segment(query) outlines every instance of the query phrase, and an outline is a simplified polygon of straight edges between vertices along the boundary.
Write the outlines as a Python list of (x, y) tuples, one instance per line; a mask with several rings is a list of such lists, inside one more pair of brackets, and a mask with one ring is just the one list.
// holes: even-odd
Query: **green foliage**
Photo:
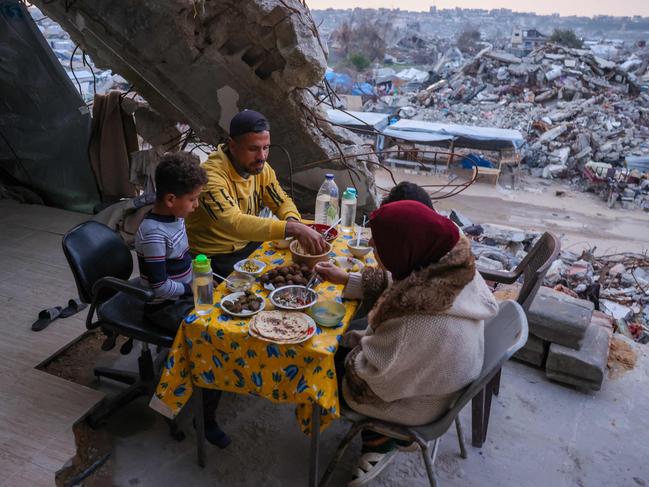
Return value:
[(353, 65), (357, 72), (363, 72), (369, 67), (371, 63), (369, 59), (360, 53), (356, 52), (351, 54), (348, 59), (350, 64)]
[(550, 38), (550, 42), (556, 43), (567, 47), (574, 48), (582, 48), (583, 44), (582, 40), (578, 38), (573, 29), (554, 29), (554, 30)]

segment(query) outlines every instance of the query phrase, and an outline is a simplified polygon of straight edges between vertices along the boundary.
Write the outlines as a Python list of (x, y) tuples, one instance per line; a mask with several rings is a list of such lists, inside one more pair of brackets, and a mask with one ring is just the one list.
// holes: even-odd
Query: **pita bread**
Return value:
[(276, 311), (263, 311), (253, 317), (249, 325), (249, 330), (250, 334), (259, 338), (279, 343), (298, 343), (307, 339), (315, 333), (315, 323), (311, 318), (303, 313)]

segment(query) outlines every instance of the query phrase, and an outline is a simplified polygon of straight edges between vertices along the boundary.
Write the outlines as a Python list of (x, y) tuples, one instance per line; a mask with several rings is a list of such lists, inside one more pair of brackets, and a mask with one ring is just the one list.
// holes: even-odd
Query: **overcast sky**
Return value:
[(339, 8), (351, 8), (355, 7), (370, 8), (400, 8), (404, 10), (412, 10), (427, 11), (431, 5), (435, 5), (439, 8), (452, 8), (456, 7), (489, 9), (494, 8), (509, 8), (516, 11), (534, 11), (541, 14), (548, 14), (557, 12), (563, 15), (585, 15), (589, 16), (601, 14), (625, 16), (638, 15), (649, 16), (649, 0), (546, 0), (542, 1), (534, 0), (440, 0), (434, 1), (410, 0), (307, 0), (307, 4), (312, 9)]

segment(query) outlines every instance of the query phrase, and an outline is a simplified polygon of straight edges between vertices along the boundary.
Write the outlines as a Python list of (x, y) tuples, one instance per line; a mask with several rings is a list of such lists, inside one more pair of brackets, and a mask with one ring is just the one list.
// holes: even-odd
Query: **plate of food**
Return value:
[(349, 273), (354, 272), (359, 272), (363, 269), (364, 265), (359, 259), (348, 257), (340, 256), (333, 259), (334, 264), (338, 267), (344, 270)]
[(256, 275), (261, 273), (265, 268), (266, 264), (258, 260), (254, 259), (244, 259), (234, 264), (234, 270), (240, 273), (252, 275)]
[(275, 268), (269, 270), (260, 277), (260, 281), (265, 289), (272, 291), (290, 285), (306, 285), (312, 275), (312, 271), (306, 265), (293, 264)]
[(249, 317), (254, 315), (261, 311), (265, 308), (265, 303), (264, 299), (249, 291), (243, 292), (236, 292), (223, 297), (220, 303), (222, 309), (229, 314), (236, 317)]
[(254, 316), (249, 323), (249, 334), (254, 337), (267, 341), (276, 343), (291, 344), (301, 343), (309, 339), (315, 334), (317, 329), (314, 320), (306, 314), (299, 312), (294, 312), (276, 311), (264, 311)]
[(318, 296), (314, 290), (301, 285), (289, 285), (272, 291), (268, 298), (275, 307), (286, 310), (304, 310), (316, 303)]

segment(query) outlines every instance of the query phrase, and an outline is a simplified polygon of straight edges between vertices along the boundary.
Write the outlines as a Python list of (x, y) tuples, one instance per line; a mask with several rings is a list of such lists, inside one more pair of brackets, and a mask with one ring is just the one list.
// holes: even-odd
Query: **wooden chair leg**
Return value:
[(484, 440), (483, 424), (484, 422), (484, 404), (485, 392), (483, 388), (472, 400), (472, 445), (475, 447), (482, 447)]

